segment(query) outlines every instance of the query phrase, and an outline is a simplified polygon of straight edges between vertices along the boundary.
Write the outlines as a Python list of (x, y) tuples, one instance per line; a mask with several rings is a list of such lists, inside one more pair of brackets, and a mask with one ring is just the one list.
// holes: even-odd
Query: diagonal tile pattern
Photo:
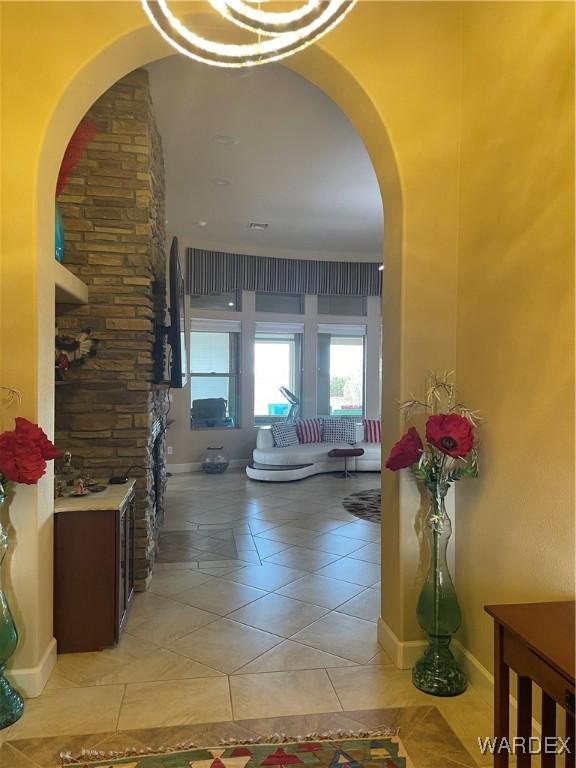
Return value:
[[(345, 720), (342, 710), (387, 706), (430, 706), (430, 699), (411, 687), (409, 672), (397, 670), (377, 643), (376, 623), (380, 612), (380, 531), (377, 525), (358, 520), (343, 509), (341, 501), (347, 493), (377, 486), (380, 476), (369, 474), (345, 481), (327, 475), (282, 485), (251, 482), (242, 472), (228, 472), (225, 476), (175, 475), (170, 479), (166, 522), (150, 590), (135, 596), (119, 647), (98, 653), (61, 655), (43, 696), (28, 702), (22, 721), (0, 734), (2, 739), (21, 739), (69, 734), (70, 745), (76, 734), (131, 729), (197, 727), (193, 724), (247, 718), (257, 726), (260, 717), (274, 718), (324, 712), (336, 726)], [(490, 709), (471, 688), (464, 697), (439, 703), (443, 715), (471, 750), (476, 734), (490, 732)], [(227, 736), (234, 730), (228, 723)]]

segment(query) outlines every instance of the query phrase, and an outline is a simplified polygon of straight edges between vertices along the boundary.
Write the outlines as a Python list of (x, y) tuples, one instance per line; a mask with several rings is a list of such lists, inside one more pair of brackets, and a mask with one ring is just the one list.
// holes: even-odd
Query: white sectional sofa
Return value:
[(364, 442), (364, 427), (359, 423), (356, 427), (356, 443), (352, 445), (342, 442), (327, 442), (305, 443), (287, 447), (275, 446), (270, 427), (262, 427), (258, 430), (256, 447), (253, 452), (253, 461), (246, 469), (247, 476), (256, 480), (275, 482), (287, 482), (322, 473), (343, 471), (344, 465), (344, 458), (329, 458), (328, 453), (334, 449), (363, 448), (364, 456), (347, 458), (348, 468), (351, 472), (373, 472), (381, 470), (381, 444)]

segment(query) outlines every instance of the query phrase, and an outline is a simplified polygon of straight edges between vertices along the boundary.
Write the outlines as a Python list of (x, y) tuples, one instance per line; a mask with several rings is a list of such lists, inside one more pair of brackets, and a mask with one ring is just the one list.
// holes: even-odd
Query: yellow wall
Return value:
[(464, 79), (460, 235), (458, 271), (458, 383), (465, 401), (483, 412), (481, 478), (458, 487), (456, 555), (457, 584), (465, 619), (460, 639), (485, 667), (491, 668), (492, 638), (490, 621), (482, 609), (485, 603), (574, 599), (574, 29), (574, 5), (569, 3), (477, 3), (465, 8)]

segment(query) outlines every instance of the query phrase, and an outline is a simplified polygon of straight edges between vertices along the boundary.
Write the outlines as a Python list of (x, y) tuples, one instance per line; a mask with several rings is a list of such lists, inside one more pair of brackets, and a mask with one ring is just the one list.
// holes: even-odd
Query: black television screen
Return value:
[(174, 388), (183, 388), (187, 382), (187, 368), (186, 337), (187, 333), (185, 305), (185, 286), (179, 256), (178, 239), (174, 236), (171, 246), (169, 260), (169, 276), (170, 316), (171, 320), (168, 335), (168, 341), (171, 347), (170, 364), (170, 385)]

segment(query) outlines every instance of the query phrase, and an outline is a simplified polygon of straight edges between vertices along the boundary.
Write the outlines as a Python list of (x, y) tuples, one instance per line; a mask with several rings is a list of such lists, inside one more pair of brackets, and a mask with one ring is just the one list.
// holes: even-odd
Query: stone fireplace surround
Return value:
[(166, 255), (164, 170), (161, 142), (156, 125), (146, 71), (138, 70), (121, 79), (95, 103), (84, 118), (97, 126), (98, 132), (88, 146), (59, 199), (65, 233), (64, 265), (88, 285), (88, 305), (56, 305), (58, 332), (73, 336), (88, 326), (100, 341), (97, 356), (88, 358), (82, 367), (71, 372), (67, 382), (56, 387), (56, 443), (61, 450), (69, 450), (95, 478), (106, 482), (109, 477), (127, 472), (136, 479), (136, 545), (135, 568), (136, 589), (145, 590), (151, 576), (163, 513), (166, 478), (166, 415), (168, 408), (168, 387), (157, 382), (164, 365), (158, 347), (158, 327), (165, 323), (166, 305), (165, 276)]

